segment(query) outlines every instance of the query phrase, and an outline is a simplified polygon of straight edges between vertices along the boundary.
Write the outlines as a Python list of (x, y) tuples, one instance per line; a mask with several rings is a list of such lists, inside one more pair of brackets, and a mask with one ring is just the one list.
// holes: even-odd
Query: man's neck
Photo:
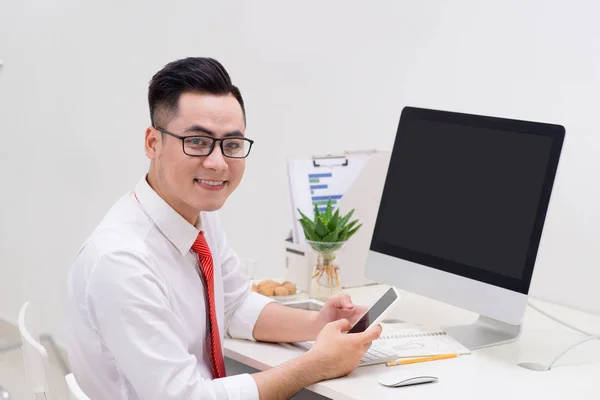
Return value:
[(161, 185), (160, 187), (159, 181), (150, 171), (146, 176), (146, 180), (149, 185), (165, 202), (188, 222), (196, 227), (200, 226), (200, 217), (199, 213), (183, 203), (169, 196), (161, 190)]

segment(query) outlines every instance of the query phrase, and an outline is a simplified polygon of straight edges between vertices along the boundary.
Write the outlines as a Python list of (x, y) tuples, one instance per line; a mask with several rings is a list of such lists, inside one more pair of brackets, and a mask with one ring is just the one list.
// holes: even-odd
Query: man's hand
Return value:
[(346, 319), (352, 325), (362, 316), (367, 309), (367, 307), (354, 305), (351, 300), (350, 296), (346, 294), (330, 297), (323, 307), (315, 317), (315, 336), (324, 328), (326, 324), (342, 319)]
[(376, 339), (380, 336), (382, 329), (380, 325), (372, 327), (365, 331), (360, 333), (350, 334), (344, 333), (351, 329), (351, 323), (346, 319), (341, 319), (326, 325), (318, 336), (312, 348), (308, 351), (306, 355), (315, 359), (318, 366), (319, 371), (323, 373), (320, 379), (330, 379), (346, 375), (353, 371), (359, 364), (361, 358), (371, 345), (372, 341)]
[(319, 312), (296, 309), (273, 303), (266, 306), (261, 313), (254, 330), (254, 339), (270, 341), (299, 341), (316, 340), (312, 348), (304, 354), (277, 367), (252, 375), (257, 384), (261, 400), (288, 398), (304, 387), (322, 380), (335, 378), (349, 374), (358, 366), (361, 358), (371, 345), (372, 341), (381, 335), (381, 326), (378, 325), (360, 333), (347, 333), (367, 308), (353, 305), (348, 295), (341, 295), (330, 298)]
[(267, 305), (260, 314), (253, 332), (253, 336), (257, 341), (280, 342), (314, 341), (326, 324), (342, 319), (346, 319), (352, 324), (361, 317), (368, 308), (354, 305), (347, 294), (331, 297), (319, 312), (292, 308), (274, 302)]
[(321, 331), (311, 349), (301, 356), (276, 367), (252, 375), (257, 384), (260, 399), (265, 400), (290, 398), (301, 389), (307, 386), (326, 379), (331, 379), (349, 374), (357, 367), (363, 355), (368, 349), (373, 341), (380, 336), (382, 327), (378, 325), (360, 333), (350, 334), (345, 333), (352, 327), (347, 319), (341, 319), (334, 322), (328, 323)]

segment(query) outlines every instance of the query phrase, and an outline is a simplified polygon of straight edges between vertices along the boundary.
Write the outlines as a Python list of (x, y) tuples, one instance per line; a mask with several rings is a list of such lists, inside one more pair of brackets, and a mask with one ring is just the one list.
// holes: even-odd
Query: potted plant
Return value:
[(334, 262), (337, 253), (346, 243), (362, 226), (357, 219), (349, 221), (354, 213), (354, 209), (342, 217), (339, 209), (333, 210), (332, 203), (330, 198), (325, 210), (321, 212), (316, 204), (314, 208), (314, 220), (309, 218), (299, 210), (301, 216), (299, 220), (308, 243), (318, 256), (317, 262), (313, 270), (311, 285), (311, 297), (322, 300), (341, 292), (341, 286), (339, 268)]

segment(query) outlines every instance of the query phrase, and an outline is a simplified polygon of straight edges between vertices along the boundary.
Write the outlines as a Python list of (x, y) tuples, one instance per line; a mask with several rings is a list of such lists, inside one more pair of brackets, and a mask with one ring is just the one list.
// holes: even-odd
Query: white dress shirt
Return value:
[(82, 389), (92, 400), (147, 399), (258, 399), (258, 390), (254, 380), (248, 373), (212, 380), (207, 311), (203, 284), (199, 274), (197, 256), (191, 249), (200, 229), (204, 231), (214, 262), (215, 307), (222, 344), (224, 335), (253, 340), (252, 332), (259, 314), (270, 299), (250, 291), (250, 282), (240, 271), (238, 258), (228, 245), (216, 212), (201, 212), (199, 227), (192, 226), (164, 201), (149, 185), (144, 176), (133, 191), (128, 193), (115, 204), (76, 254), (68, 276), (69, 357), (75, 377)]

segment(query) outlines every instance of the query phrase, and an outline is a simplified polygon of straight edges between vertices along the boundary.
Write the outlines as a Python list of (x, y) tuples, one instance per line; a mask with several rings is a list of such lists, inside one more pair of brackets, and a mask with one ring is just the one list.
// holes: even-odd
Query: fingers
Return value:
[(356, 310), (358, 315), (361, 315), (365, 313), (368, 309), (368, 307), (364, 306), (355, 306)]
[(364, 315), (367, 310), (367, 307), (359, 306), (355, 306), (355, 307), (352, 313), (352, 317), (350, 318), (351, 322), (351, 323), (355, 323), (357, 321)]
[(341, 303), (343, 308), (348, 309), (352, 309), (355, 307), (351, 300), (350, 296), (347, 294), (343, 294), (341, 297)]
[(353, 304), (349, 295), (347, 294), (343, 294), (335, 296), (334, 296), (329, 299), (331, 303), (331, 305), (337, 308), (352, 309), (354, 308), (354, 304)]

